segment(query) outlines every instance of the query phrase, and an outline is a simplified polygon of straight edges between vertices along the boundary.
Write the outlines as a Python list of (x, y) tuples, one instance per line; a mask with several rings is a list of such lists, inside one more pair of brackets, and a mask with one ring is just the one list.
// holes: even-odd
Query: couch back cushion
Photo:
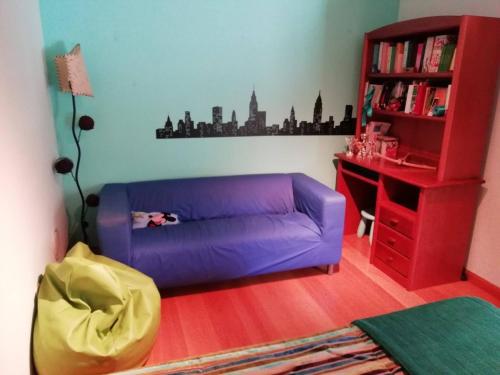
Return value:
[(139, 182), (126, 184), (131, 209), (135, 211), (156, 211), (169, 212), (179, 215), (180, 221), (198, 220), (245, 215), (272, 214), (287, 214), (295, 211), (292, 182), (291, 176), (284, 174), (267, 174), (263, 175), (249, 175), (197, 178)]

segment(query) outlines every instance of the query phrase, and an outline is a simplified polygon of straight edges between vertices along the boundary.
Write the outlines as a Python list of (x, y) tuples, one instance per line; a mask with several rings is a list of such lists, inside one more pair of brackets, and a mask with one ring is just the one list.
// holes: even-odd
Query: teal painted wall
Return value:
[[(95, 98), (77, 97), (79, 114), (89, 114), (96, 120), (96, 129), (82, 135), (83, 157), (80, 176), (86, 193), (97, 191), (103, 183), (150, 179), (250, 173), (302, 171), (330, 186), (334, 185), (335, 171), (331, 162), (333, 153), (343, 148), (344, 138), (339, 136), (268, 137), (156, 140), (153, 133), (170, 115), (174, 123), (189, 109), (194, 122), (211, 120), (211, 106), (220, 105), (224, 107), (224, 121), (228, 121), (231, 109), (235, 109), (240, 124), (247, 119), (251, 88), (255, 85), (259, 108), (267, 111), (267, 124), (282, 123), (294, 104), (297, 120), (311, 120), (314, 102), (320, 88), (323, 100), (323, 116), (333, 115), (337, 124), (342, 118), (345, 104), (355, 104), (363, 33), (371, 29), (397, 21), (399, 0), (139, 0), (39, 0), (60, 155), (73, 156), (75, 151), (70, 132), (71, 96), (57, 92), (53, 56), (69, 51), (75, 43), (81, 43)], [(65, 196), (70, 218), (76, 217), (77, 193), (70, 177), (64, 177)]]

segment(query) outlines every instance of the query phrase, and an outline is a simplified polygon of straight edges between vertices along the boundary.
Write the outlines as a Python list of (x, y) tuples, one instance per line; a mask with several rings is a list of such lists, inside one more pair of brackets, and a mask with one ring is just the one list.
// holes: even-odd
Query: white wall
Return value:
[[(467, 269), (494, 284), (500, 287), (500, 232), (499, 228), (500, 204), (500, 101), (497, 97), (496, 111), (494, 115), (493, 126), (488, 151), (484, 175), (486, 182), (483, 186), (482, 195), (477, 214)], [(400, 0), (399, 20), (438, 15), (461, 15), (465, 14), (495, 17), (500, 17), (500, 0), (418, 0)]]
[(54, 260), (56, 253), (62, 254), (66, 246), (66, 218), (58, 178), (52, 173), (52, 164), (56, 154), (55, 134), (46, 81), (38, 0), (0, 0), (0, 190), (0, 321), (2, 326), (0, 336), (0, 374), (28, 374), (30, 370), (30, 338), (35, 295), (38, 277), (43, 271), (46, 263)]

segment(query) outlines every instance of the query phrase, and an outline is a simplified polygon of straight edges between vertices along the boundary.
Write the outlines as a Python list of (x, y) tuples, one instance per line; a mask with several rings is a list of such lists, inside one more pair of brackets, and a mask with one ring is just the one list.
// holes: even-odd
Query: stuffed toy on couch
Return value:
[(162, 212), (148, 212), (132, 211), (133, 225), (133, 229), (150, 228), (159, 227), (165, 225), (172, 225), (179, 224), (179, 220), (177, 215), (172, 213)]

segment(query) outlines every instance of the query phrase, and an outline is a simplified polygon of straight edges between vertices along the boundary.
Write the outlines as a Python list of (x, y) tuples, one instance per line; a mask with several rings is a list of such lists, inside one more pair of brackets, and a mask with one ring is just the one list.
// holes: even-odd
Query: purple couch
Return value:
[[(108, 184), (103, 187), (97, 218), (97, 224), (100, 247), (103, 254), (133, 267), (152, 277), (159, 288), (209, 282), (320, 265), (336, 265), (340, 262), (344, 219), (345, 200), (343, 196), (304, 174), (267, 174), (152, 181), (121, 184)], [(131, 211), (163, 211), (178, 214), (182, 224), (155, 228), (132, 229)]]

